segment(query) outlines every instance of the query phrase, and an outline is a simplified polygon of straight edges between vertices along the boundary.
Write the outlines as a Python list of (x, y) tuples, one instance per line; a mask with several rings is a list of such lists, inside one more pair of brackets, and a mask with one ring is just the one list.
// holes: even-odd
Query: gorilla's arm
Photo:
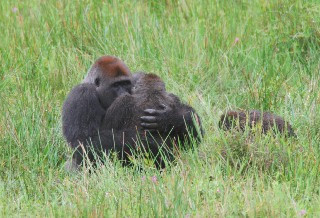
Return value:
[(93, 136), (98, 132), (100, 125), (105, 113), (105, 111), (100, 104), (96, 90), (96, 86), (92, 84), (84, 83), (74, 87), (69, 94), (64, 102), (62, 114), (63, 133), (68, 143), (74, 148), (78, 146), (79, 142), (84, 143), (86, 139)]
[(182, 103), (178, 97), (173, 94), (168, 94), (174, 99), (174, 103), (173, 107), (164, 105), (164, 110), (147, 109), (144, 111), (146, 115), (141, 117), (141, 125), (145, 130), (154, 131), (158, 131), (164, 133), (170, 134), (172, 136), (177, 136), (182, 139), (190, 134), (194, 137), (199, 140), (202, 135), (203, 135), (203, 131), (200, 118), (197, 114), (193, 108), (188, 105)]
[(123, 131), (128, 128), (132, 128), (134, 126), (138, 124), (136, 123), (135, 122), (135, 114), (136, 116), (138, 110), (135, 104), (135, 101), (131, 94), (123, 94), (117, 98), (111, 105), (107, 110), (104, 118), (102, 123), (102, 127), (105, 129), (112, 129), (116, 130)]

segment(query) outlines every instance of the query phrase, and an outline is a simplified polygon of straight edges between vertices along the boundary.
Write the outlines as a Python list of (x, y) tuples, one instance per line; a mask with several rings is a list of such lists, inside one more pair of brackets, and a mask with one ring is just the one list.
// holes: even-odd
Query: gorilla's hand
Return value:
[(152, 109), (148, 109), (144, 110), (145, 114), (145, 116), (140, 117), (141, 121), (141, 126), (145, 129), (143, 130), (152, 131), (167, 132), (170, 128), (170, 124), (166, 121), (168, 121), (168, 114), (169, 116), (172, 112), (172, 108), (169, 107), (169, 106), (162, 104), (160, 110)]

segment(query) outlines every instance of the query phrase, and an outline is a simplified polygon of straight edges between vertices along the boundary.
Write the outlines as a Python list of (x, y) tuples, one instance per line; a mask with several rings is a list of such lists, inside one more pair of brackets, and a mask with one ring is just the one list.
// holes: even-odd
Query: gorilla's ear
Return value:
[(98, 76), (96, 79), (95, 77), (94, 83), (98, 88), (100, 85), (100, 78)]

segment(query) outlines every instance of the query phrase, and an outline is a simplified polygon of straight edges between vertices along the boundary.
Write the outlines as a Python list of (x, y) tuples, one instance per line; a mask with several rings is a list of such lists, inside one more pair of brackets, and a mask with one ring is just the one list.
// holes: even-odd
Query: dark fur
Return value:
[[(192, 118), (193, 113), (199, 126), (201, 126), (199, 117), (196, 114), (193, 108), (181, 102), (177, 96), (166, 92), (165, 85), (159, 77), (153, 74), (147, 74), (142, 73), (134, 75), (135, 85), (132, 91), (132, 95), (126, 94), (118, 98), (107, 111), (105, 119), (106, 119), (105, 125), (118, 131), (123, 131), (126, 136), (126, 134), (133, 135), (137, 133), (145, 149), (151, 151), (154, 156), (156, 156), (157, 165), (164, 168), (164, 163), (162, 157), (159, 153), (160, 147), (163, 146), (161, 153), (166, 156), (169, 160), (173, 158), (172, 153), (175, 145), (177, 146), (178, 137), (183, 146), (189, 134), (199, 139), (199, 136)], [(159, 110), (164, 109), (164, 107), (171, 112), (162, 116), (164, 117), (159, 117), (159, 126), (158, 131), (152, 132), (145, 132), (141, 126), (140, 128), (140, 117), (144, 115), (144, 110), (152, 107)], [(137, 146), (135, 143), (132, 147)]]
[[(142, 74), (136, 74), (133, 78), (127, 66), (122, 61), (115, 57), (109, 56), (103, 56), (96, 61), (92, 66), (82, 84), (75, 86), (68, 95), (63, 105), (62, 116), (63, 135), (70, 146), (75, 150), (72, 161), (68, 166), (79, 166), (83, 161), (83, 155), (86, 154), (90, 161), (95, 162), (94, 151), (99, 157), (104, 152), (108, 152), (112, 150), (119, 152), (124, 160), (128, 156), (123, 154), (130, 154), (130, 150), (128, 145), (133, 145), (136, 138), (136, 132), (131, 129), (127, 130), (125, 125), (120, 129), (121, 123), (125, 123), (132, 118), (127, 111), (136, 112), (137, 105), (131, 104), (135, 102), (126, 101), (124, 97), (118, 98), (125, 93), (130, 96), (132, 81), (135, 82)], [(178, 98), (172, 95), (176, 105), (179, 110), (173, 110), (151, 116), (151, 117), (157, 120), (153, 123), (143, 119), (143, 124), (147, 124), (146, 130), (151, 123), (150, 129), (154, 128), (163, 134), (168, 133), (173, 126), (172, 134), (181, 138), (188, 133), (184, 121), (185, 118), (187, 126), (193, 127), (191, 113), (194, 112), (192, 108), (181, 103)], [(113, 113), (108, 109), (116, 99), (121, 108)], [(139, 126), (139, 131), (142, 132), (142, 123), (139, 122), (137, 116), (135, 116), (135, 125)], [(150, 104), (146, 104), (150, 108), (154, 108), (157, 106)], [(142, 110), (139, 110), (139, 114), (143, 114)], [(108, 110), (108, 116), (105, 115)], [(149, 109), (145, 106), (144, 109)]]
[(221, 116), (219, 123), (219, 127), (225, 130), (229, 130), (233, 127), (238, 128), (244, 132), (246, 126), (252, 128), (258, 124), (260, 124), (262, 128), (262, 133), (266, 133), (271, 130), (276, 132), (278, 131), (282, 134), (284, 134), (291, 137), (291, 136), (296, 137), (296, 135), (293, 130), (291, 126), (288, 122), (284, 121), (284, 119), (276, 115), (269, 112), (261, 112), (257, 110), (253, 110), (248, 112), (242, 111), (229, 111)]
[[(120, 133), (114, 132), (111, 128), (107, 128), (101, 125), (106, 113), (106, 110), (119, 95), (131, 92), (131, 73), (123, 62), (117, 58), (112, 56), (103, 56), (96, 61), (91, 68), (88, 73), (82, 84), (75, 86), (68, 95), (63, 106), (62, 115), (63, 135), (68, 143), (75, 151), (73, 157), (73, 161), (77, 163), (69, 166), (81, 165), (83, 158), (83, 154), (86, 153), (88, 158), (92, 161), (95, 159), (93, 151), (100, 156), (102, 152), (108, 151), (118, 145), (118, 150), (124, 149), (123, 141), (131, 141)], [(102, 85), (105, 88), (101, 89)]]

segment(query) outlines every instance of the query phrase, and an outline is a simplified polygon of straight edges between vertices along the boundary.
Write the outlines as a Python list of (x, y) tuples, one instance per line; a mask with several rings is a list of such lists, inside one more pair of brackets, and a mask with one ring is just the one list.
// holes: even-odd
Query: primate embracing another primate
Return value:
[(200, 118), (195, 112), (193, 108), (185, 104), (181, 103), (178, 97), (172, 94), (166, 92), (164, 83), (158, 76), (151, 74), (140, 73), (132, 75), (129, 69), (122, 61), (115, 57), (111, 56), (102, 56), (92, 66), (83, 82), (73, 88), (67, 97), (63, 105), (62, 116), (63, 133), (65, 138), (68, 143), (75, 151), (73, 155), (72, 162), (69, 167), (77, 169), (83, 162), (85, 155), (90, 161), (95, 162), (96, 154), (99, 158), (105, 153), (112, 151), (119, 153), (119, 158), (127, 161), (136, 147), (142, 144), (145, 151), (150, 152), (155, 158), (155, 165), (162, 168), (165, 166), (162, 157), (166, 157), (169, 161), (173, 159), (172, 152), (174, 148), (178, 146), (178, 140), (182, 148), (191, 136), (197, 139), (201, 138), (202, 131)]
[[(173, 151), (182, 145), (183, 148), (190, 135), (199, 140), (200, 136), (197, 131), (196, 127), (192, 121), (192, 113), (194, 116), (194, 120), (200, 128), (198, 132), (202, 133), (199, 116), (195, 114), (194, 109), (189, 106), (182, 103), (179, 98), (171, 93), (166, 92), (165, 85), (163, 81), (157, 75), (151, 74), (139, 73), (133, 75), (135, 83), (131, 94), (124, 94), (117, 98), (107, 111), (103, 125), (108, 128), (112, 128), (118, 131), (122, 131), (126, 134), (132, 135), (138, 132), (139, 142), (133, 146), (139, 146), (141, 151), (145, 150), (151, 153), (156, 159), (156, 166), (165, 167), (163, 157), (166, 157), (168, 161), (173, 159)], [(148, 113), (152, 115), (157, 111), (166, 110), (172, 111), (167, 116), (156, 120), (156, 118), (152, 116), (144, 116), (144, 109), (153, 107), (157, 109), (147, 109)], [(156, 131), (144, 131), (143, 126), (152, 124), (143, 124), (139, 127), (140, 119), (147, 119), (151, 122), (157, 122), (158, 127)], [(183, 121), (182, 117), (187, 118), (186, 123)], [(128, 149), (125, 153), (131, 153)]]

